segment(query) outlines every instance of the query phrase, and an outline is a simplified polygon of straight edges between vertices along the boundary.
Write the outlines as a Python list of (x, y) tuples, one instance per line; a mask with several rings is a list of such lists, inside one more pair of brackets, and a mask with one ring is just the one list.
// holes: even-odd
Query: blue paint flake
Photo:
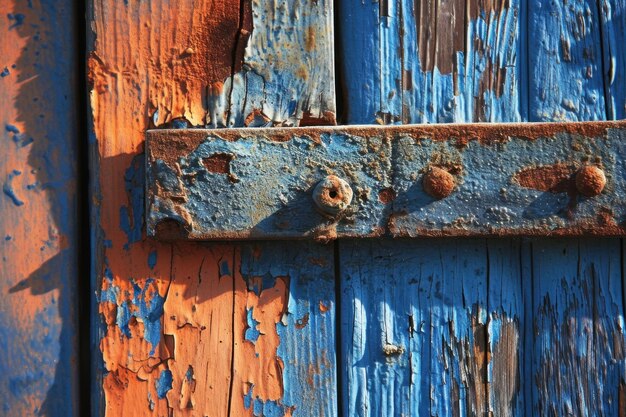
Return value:
[(193, 379), (194, 374), (193, 371), (193, 367), (191, 366), (189, 366), (187, 372), (186, 370), (185, 378), (187, 382), (191, 382)]
[(8, 132), (16, 134), (19, 134), (20, 132), (20, 130), (15, 126), (11, 124), (6, 124), (5, 126), (5, 130)]
[(255, 344), (261, 334), (257, 328), (259, 322), (253, 318), (253, 308), (249, 308), (251, 309), (247, 309), (247, 328), (245, 331), (245, 339), (251, 342)]
[(146, 281), (144, 288), (133, 282), (133, 287), (134, 291), (132, 303), (138, 308), (132, 314), (137, 318), (141, 319), (144, 325), (144, 339), (151, 344), (150, 354), (153, 355), (161, 337), (161, 318), (163, 314), (163, 307), (165, 300), (159, 293), (154, 279), (151, 278)]
[(10, 13), (6, 15), (8, 16), (9, 21), (13, 23), (9, 26), (9, 30), (20, 26), (23, 25), (25, 19), (25, 15), (21, 13)]
[(130, 244), (140, 241), (142, 238), (144, 211), (144, 175), (145, 171), (144, 166), (144, 155), (141, 154), (134, 157), (129, 167), (124, 174), (125, 188), (129, 201), (129, 205), (120, 207), (120, 227), (125, 233), (128, 240), (124, 248), (128, 249)]
[(224, 260), (223, 259), (220, 263), (219, 267), (220, 271), (219, 270), (220, 276), (231, 276), (231, 273), (228, 261)]
[(9, 235), (6, 235), (5, 237), (5, 241), (9, 241), (13, 238)]
[(10, 72), (8, 68), (9, 67), (4, 67), (4, 69), (0, 73), (0, 77), (4, 77), (3, 78), (8, 76), (9, 74), (10, 76)]
[(158, 398), (163, 399), (166, 395), (168, 391), (172, 389), (172, 385), (173, 379), (172, 372), (169, 370), (163, 370), (160, 375), (155, 384)]
[(150, 269), (154, 269), (156, 265), (157, 261), (157, 251), (155, 250), (153, 250), (149, 253), (148, 258), (148, 265)]
[(13, 188), (12, 182), (15, 177), (21, 175), (21, 171), (13, 170), (8, 176), (7, 180), (3, 186), (3, 193), (10, 198), (15, 206), (21, 206), (25, 203), (18, 198)]

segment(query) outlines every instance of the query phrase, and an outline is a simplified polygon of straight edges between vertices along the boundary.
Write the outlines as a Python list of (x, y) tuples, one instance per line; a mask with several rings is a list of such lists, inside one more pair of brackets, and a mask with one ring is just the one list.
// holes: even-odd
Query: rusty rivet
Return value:
[(329, 175), (319, 182), (313, 190), (313, 200), (321, 212), (328, 216), (336, 216), (345, 210), (351, 204), (353, 196), (353, 191), (348, 182), (334, 175)]
[(432, 166), (423, 178), (423, 187), (425, 192), (435, 199), (442, 199), (450, 195), (456, 186), (456, 181), (453, 175), (441, 168)]
[(606, 177), (602, 169), (592, 165), (588, 165), (579, 169), (576, 175), (575, 182), (576, 180), (576, 187), (579, 193), (587, 197), (593, 197), (599, 195), (603, 190), (606, 184)]

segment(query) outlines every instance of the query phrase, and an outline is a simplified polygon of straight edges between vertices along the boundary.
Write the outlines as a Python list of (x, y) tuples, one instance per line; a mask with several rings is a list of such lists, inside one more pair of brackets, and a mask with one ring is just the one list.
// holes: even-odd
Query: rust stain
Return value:
[(296, 329), (300, 330), (307, 326), (309, 322), (309, 313), (307, 313), (300, 319), (296, 320), (296, 321), (295, 325)]
[(395, 200), (396, 196), (396, 193), (394, 189), (390, 187), (379, 190), (378, 200), (384, 204), (388, 204)]
[(559, 193), (571, 191), (573, 183), (572, 176), (576, 171), (576, 167), (568, 164), (556, 164), (534, 167), (530, 167), (516, 173), (513, 178), (516, 183), (523, 187), (546, 192)]
[(329, 311), (330, 307), (322, 301), (320, 301), (319, 304), (319, 311), (323, 314)]
[(316, 46), (316, 32), (315, 27), (311, 26), (310, 26), (306, 29), (305, 36), (305, 51), (310, 52), (314, 50)]
[(203, 163), (205, 167), (209, 172), (221, 174), (230, 174), (230, 162), (234, 159), (234, 155), (225, 153), (217, 153), (203, 159)]
[(244, 123), (245, 127), (253, 126), (251, 127), (268, 124), (272, 120), (268, 116), (263, 113), (262, 109), (255, 109), (245, 118)]

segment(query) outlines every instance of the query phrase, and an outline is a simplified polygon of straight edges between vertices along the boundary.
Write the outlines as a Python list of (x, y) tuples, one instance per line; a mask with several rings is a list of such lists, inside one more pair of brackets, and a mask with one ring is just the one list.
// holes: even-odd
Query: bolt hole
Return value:
[(329, 196), (332, 200), (333, 199), (337, 198), (338, 194), (336, 190), (330, 190), (329, 192)]

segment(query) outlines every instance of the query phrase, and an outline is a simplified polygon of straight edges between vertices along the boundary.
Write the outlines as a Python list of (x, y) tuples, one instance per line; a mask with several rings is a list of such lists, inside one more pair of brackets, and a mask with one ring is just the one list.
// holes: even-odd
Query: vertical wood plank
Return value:
[(607, 119), (613, 120), (626, 118), (626, 57), (623, 51), (624, 40), (626, 32), (626, 3), (621, 0), (603, 0), (599, 2), (600, 6), (602, 44), (604, 81), (607, 112)]
[(522, 64), (519, 59), (521, 44), (519, 40), (520, 4), (518, 0), (488, 2), (455, 0), (392, 0), (375, 3), (351, 0), (339, 4), (338, 34), (346, 110), (346, 121), (350, 123), (399, 123), (498, 121), (521, 121), (519, 82)]
[(487, 269), (484, 244), (469, 240), (453, 247), (442, 240), (403, 242), (377, 241), (340, 242), (341, 275), (342, 283), (341, 327), (345, 341), (342, 345), (342, 359), (344, 363), (344, 416), (404, 415), (436, 415), (440, 416), (483, 415), (487, 412), (487, 335), (486, 331)]
[(525, 317), (522, 274), (521, 244), (519, 240), (507, 239), (487, 240), (488, 258), (488, 310), (490, 315), (488, 325), (489, 354), (488, 369), (488, 391), (489, 411), (494, 415), (510, 417), (524, 415), (525, 409), (524, 401), (528, 401), (523, 388), (528, 382), (524, 364), (525, 341), (524, 332)]
[[(359, 250), (356, 244), (340, 252), (342, 280), (346, 278), (345, 265), (360, 259), (367, 267), (353, 268), (363, 277), (342, 283), (341, 329), (344, 345), (343, 407), (345, 416), (403, 413), (407, 415), (478, 415), (489, 412), (515, 416), (523, 415), (525, 396), (522, 385), (512, 377), (523, 378), (524, 315), (519, 267), (520, 247), (508, 240), (497, 243), (480, 240), (448, 240), (422, 246), (400, 241), (382, 245), (380, 250), (391, 260), (375, 256), (377, 245)], [(525, 100), (526, 94), (520, 83), (525, 73), (521, 35), (524, 24), (525, 3), (514, 0), (503, 2), (441, 0), (391, 1), (374, 3), (350, 1), (340, 3), (338, 13), (343, 92), (347, 123), (420, 123), (488, 121), (511, 122), (526, 118)], [(407, 307), (429, 328), (402, 342), (411, 354), (411, 358), (388, 361), (386, 373), (395, 376), (394, 391), (384, 391), (373, 384), (382, 360), (379, 352), (381, 331), (404, 334)], [(413, 274), (425, 273), (419, 268), (436, 258), (443, 266), (428, 266), (435, 269), (456, 266), (457, 270), (444, 274), (445, 287), (423, 287), (417, 294), (405, 280)], [(379, 306), (392, 303), (390, 319), (386, 319)], [(403, 367), (410, 365), (412, 379), (407, 387)], [(438, 295), (446, 300), (441, 305), (429, 299)], [(358, 300), (349, 305), (353, 293)], [(377, 352), (368, 357), (367, 349)]]
[[(306, 4), (295, 1), (281, 2), (148, 1), (90, 1), (90, 27), (94, 29), (89, 64), (92, 135), (94, 266), (93, 287), (98, 299), (93, 318), (94, 341), (101, 349), (103, 361), (96, 370), (94, 415), (167, 416), (217, 415), (266, 416), (301, 415), (312, 409), (330, 417), (336, 413), (331, 397), (335, 389), (334, 300), (326, 285), (312, 285), (312, 275), (326, 281), (334, 274), (332, 256), (324, 247), (261, 245), (257, 252), (240, 245), (165, 244), (145, 239), (143, 229), (143, 143), (145, 130), (152, 127), (297, 125), (315, 123), (335, 123), (332, 39), (332, 7), (326, 0)], [(311, 344), (312, 335), (323, 335)]]
[(528, 32), (529, 108), (529, 121), (571, 121), (604, 120), (606, 116), (601, 35), (601, 25), (599, 15), (599, 2), (592, 0), (577, 0), (565, 2), (532, 0), (528, 6)]
[[(575, 239), (554, 241), (539, 240), (532, 243), (532, 275), (525, 278), (532, 280), (532, 300), (526, 303), (526, 308), (532, 310), (532, 382), (532, 414), (617, 415), (624, 378), (623, 349), (623, 314), (621, 256), (619, 239), (600, 240)], [(606, 44), (607, 21), (602, 25), (601, 15), (607, 16), (606, 3), (580, 0), (573, 2), (529, 2), (528, 33), (537, 35), (529, 38), (529, 117), (531, 121), (552, 121), (601, 120), (614, 114), (606, 65), (610, 62)]]
[(79, 415), (77, 344), (78, 340), (77, 288), (81, 279), (78, 269), (78, 209), (77, 180), (79, 121), (77, 102), (80, 96), (76, 27), (77, 5), (69, 0), (49, 1), (23, 1), (1, 0), (0, 55), (0, 126), (3, 141), (0, 156), (0, 179), (2, 186), (0, 197), (0, 318), (1, 339), (0, 370), (0, 414), (9, 417), (40, 415), (54, 417)]
[(546, 415), (568, 414), (585, 416), (606, 415), (618, 416), (623, 385), (624, 345), (623, 328), (623, 312), (621, 278), (621, 254), (618, 240), (613, 239), (559, 240), (557, 241), (543, 240), (534, 242), (533, 265), (534, 336), (533, 367), (534, 399), (533, 414)]

